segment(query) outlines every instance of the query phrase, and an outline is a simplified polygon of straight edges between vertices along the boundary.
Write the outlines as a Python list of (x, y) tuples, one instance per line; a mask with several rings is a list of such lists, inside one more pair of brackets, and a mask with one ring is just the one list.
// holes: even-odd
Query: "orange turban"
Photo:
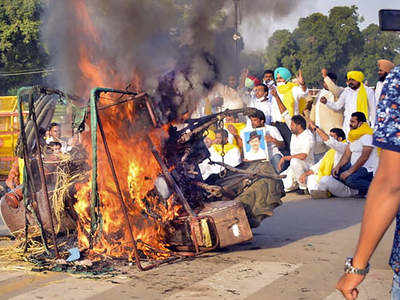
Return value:
[(387, 73), (389, 73), (395, 66), (391, 61), (384, 59), (380, 59), (382, 60), (378, 60), (378, 65), (379, 69), (380, 69), (386, 72)]

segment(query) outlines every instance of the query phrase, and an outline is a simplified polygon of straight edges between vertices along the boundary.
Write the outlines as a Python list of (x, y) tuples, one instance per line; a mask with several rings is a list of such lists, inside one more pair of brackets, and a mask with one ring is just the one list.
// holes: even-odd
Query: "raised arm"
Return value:
[(330, 101), (327, 101), (326, 97), (325, 99), (321, 98), (321, 103), (326, 104), (329, 108), (333, 110), (338, 111), (343, 108), (343, 107), (345, 103), (346, 96), (345, 92), (341, 94), (338, 100), (339, 101), (334, 102)]
[[(397, 214), (400, 204), (400, 153), (383, 149), (381, 154), (379, 167), (370, 187), (367, 197), (357, 249), (353, 258), (353, 267), (360, 269), (365, 269), (372, 255), (380, 241)], [(364, 280), (365, 276), (354, 274), (344, 274), (339, 281), (336, 288), (341, 291), (344, 296), (350, 296), (359, 292), (355, 288)]]

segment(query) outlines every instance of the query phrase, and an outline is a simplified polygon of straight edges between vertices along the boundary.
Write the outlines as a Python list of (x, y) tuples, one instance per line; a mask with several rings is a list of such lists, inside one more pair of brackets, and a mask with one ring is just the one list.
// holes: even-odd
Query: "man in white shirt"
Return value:
[(231, 128), (239, 146), (243, 148), (243, 143), (245, 140), (244, 133), (252, 129), (262, 129), (265, 135), (265, 140), (267, 144), (268, 160), (273, 166), (276, 172), (279, 173), (278, 166), (280, 161), (283, 156), (279, 149), (285, 147), (285, 143), (283, 138), (276, 127), (268, 125), (265, 125), (265, 116), (263, 112), (258, 110), (249, 116), (251, 126), (246, 128), (242, 130), (240, 134), (232, 130), (235, 128)]
[[(351, 188), (358, 190), (360, 196), (366, 196), (369, 186), (377, 169), (379, 159), (376, 147), (373, 146), (372, 129), (369, 133), (363, 134), (356, 140), (351, 142), (347, 147), (338, 165), (333, 169), (332, 173), (335, 178)], [(364, 114), (360, 112), (356, 112), (351, 115), (350, 126), (352, 130), (357, 130), (366, 122), (366, 118)]]
[[(317, 95), (316, 101), (311, 110), (310, 117), (311, 120), (314, 121), (316, 126), (320, 127), (323, 131), (328, 132), (333, 128), (341, 128), (343, 124), (343, 112), (341, 111), (337, 112), (329, 108), (321, 102), (322, 98), (326, 99), (330, 102), (335, 102), (337, 99), (331, 91), (330, 91), (325, 79), (328, 78), (334, 83), (336, 82), (337, 78), (336, 74), (332, 73), (327, 73), (322, 84), (323, 88)], [(324, 142), (320, 139), (319, 135), (316, 135), (315, 156), (316, 161), (319, 161), (324, 155), (328, 149)]]
[(292, 132), (290, 147), (290, 151), (291, 155), (282, 157), (278, 167), (280, 170), (284, 169), (284, 165), (289, 163), (289, 167), (286, 172), (287, 177), (283, 181), (286, 190), (288, 191), (294, 189), (297, 184), (300, 189), (298, 193), (301, 194), (305, 194), (307, 187), (305, 183), (301, 183), (299, 180), (302, 174), (306, 172), (314, 163), (314, 145), (315, 143), (313, 134), (308, 130), (306, 121), (301, 115), (296, 115), (291, 118), (290, 128)]
[(226, 168), (219, 165), (214, 164), (210, 164), (210, 161), (215, 162), (222, 162), (229, 166), (234, 167), (238, 166), (241, 162), (241, 154), (239, 148), (235, 145), (228, 143), (228, 132), (225, 130), (215, 130), (215, 138), (213, 144), (209, 149), (210, 157), (205, 160), (199, 164), (200, 171), (202, 175), (203, 180), (207, 180), (210, 176), (214, 174), (218, 174)]
[(375, 94), (371, 88), (364, 86), (363, 82), (364, 80), (364, 73), (357, 71), (352, 71), (347, 74), (348, 82), (348, 87), (344, 89), (337, 102), (328, 101), (327, 99), (323, 98), (321, 99), (321, 103), (325, 104), (331, 109), (338, 111), (344, 108), (344, 116), (343, 129), (347, 135), (350, 129), (350, 120), (352, 113), (359, 111), (364, 113), (367, 117), (372, 127), (374, 126), (375, 122), (376, 111)]
[[(253, 89), (254, 95), (250, 100), (247, 106), (258, 109), (264, 113), (266, 119), (265, 124), (269, 125), (272, 122), (281, 121), (281, 116), (275, 98), (271, 95), (269, 95), (269, 91), (268, 87), (264, 84), (259, 84)], [(249, 121), (247, 125), (250, 125)]]
[(358, 191), (350, 188), (341, 182), (335, 179), (331, 175), (332, 170), (339, 162), (347, 147), (346, 137), (344, 131), (338, 128), (332, 128), (328, 135), (320, 128), (311, 122), (310, 125), (311, 129), (315, 131), (321, 139), (331, 150), (326, 153), (325, 156), (300, 177), (300, 182), (307, 183), (308, 190), (313, 198), (328, 198), (331, 194), (337, 197), (351, 197), (359, 193)]
[(379, 79), (376, 86), (375, 91), (375, 97), (377, 104), (380, 100), (380, 99), (384, 82), (387, 76), (390, 72), (395, 66), (391, 61), (383, 59), (377, 61), (378, 67), (378, 73)]
[(47, 145), (48, 144), (51, 142), (57, 142), (61, 144), (61, 151), (62, 153), (66, 153), (70, 151), (72, 148), (69, 144), (68, 146), (68, 142), (61, 137), (61, 128), (60, 124), (56, 123), (51, 123), (49, 126), (49, 136), (46, 140)]

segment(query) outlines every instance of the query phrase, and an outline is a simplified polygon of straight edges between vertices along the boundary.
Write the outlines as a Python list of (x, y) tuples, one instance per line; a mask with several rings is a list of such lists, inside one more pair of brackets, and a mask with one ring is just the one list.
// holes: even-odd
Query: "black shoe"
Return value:
[(309, 195), (309, 194), (307, 190), (307, 189), (302, 190), (304, 189), (299, 189), (295, 192), (299, 195)]

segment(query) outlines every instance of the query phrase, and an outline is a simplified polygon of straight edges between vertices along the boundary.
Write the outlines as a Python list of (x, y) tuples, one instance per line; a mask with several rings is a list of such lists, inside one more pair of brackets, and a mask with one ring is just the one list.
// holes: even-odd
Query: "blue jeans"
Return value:
[(359, 169), (349, 176), (344, 180), (340, 179), (340, 175), (344, 172), (350, 169), (351, 165), (352, 164), (348, 163), (347, 164), (340, 168), (338, 175), (333, 177), (342, 182), (347, 186), (353, 189), (355, 189), (359, 191), (359, 195), (364, 197), (367, 193), (371, 182), (373, 178), (373, 172), (368, 172), (368, 170), (364, 167), (359, 168)]
[(396, 274), (394, 274), (393, 279), (391, 294), (391, 300), (400, 300), (400, 279), (398, 275)]
[(278, 170), (278, 166), (280, 161), (283, 156), (280, 154), (276, 154), (274, 155), (273, 155), (270, 161), (270, 162), (273, 166), (275, 170), (277, 173), (278, 174), (283, 171), (287, 169), (288, 166), (287, 165), (285, 169), (285, 165), (283, 165), (282, 170)]

